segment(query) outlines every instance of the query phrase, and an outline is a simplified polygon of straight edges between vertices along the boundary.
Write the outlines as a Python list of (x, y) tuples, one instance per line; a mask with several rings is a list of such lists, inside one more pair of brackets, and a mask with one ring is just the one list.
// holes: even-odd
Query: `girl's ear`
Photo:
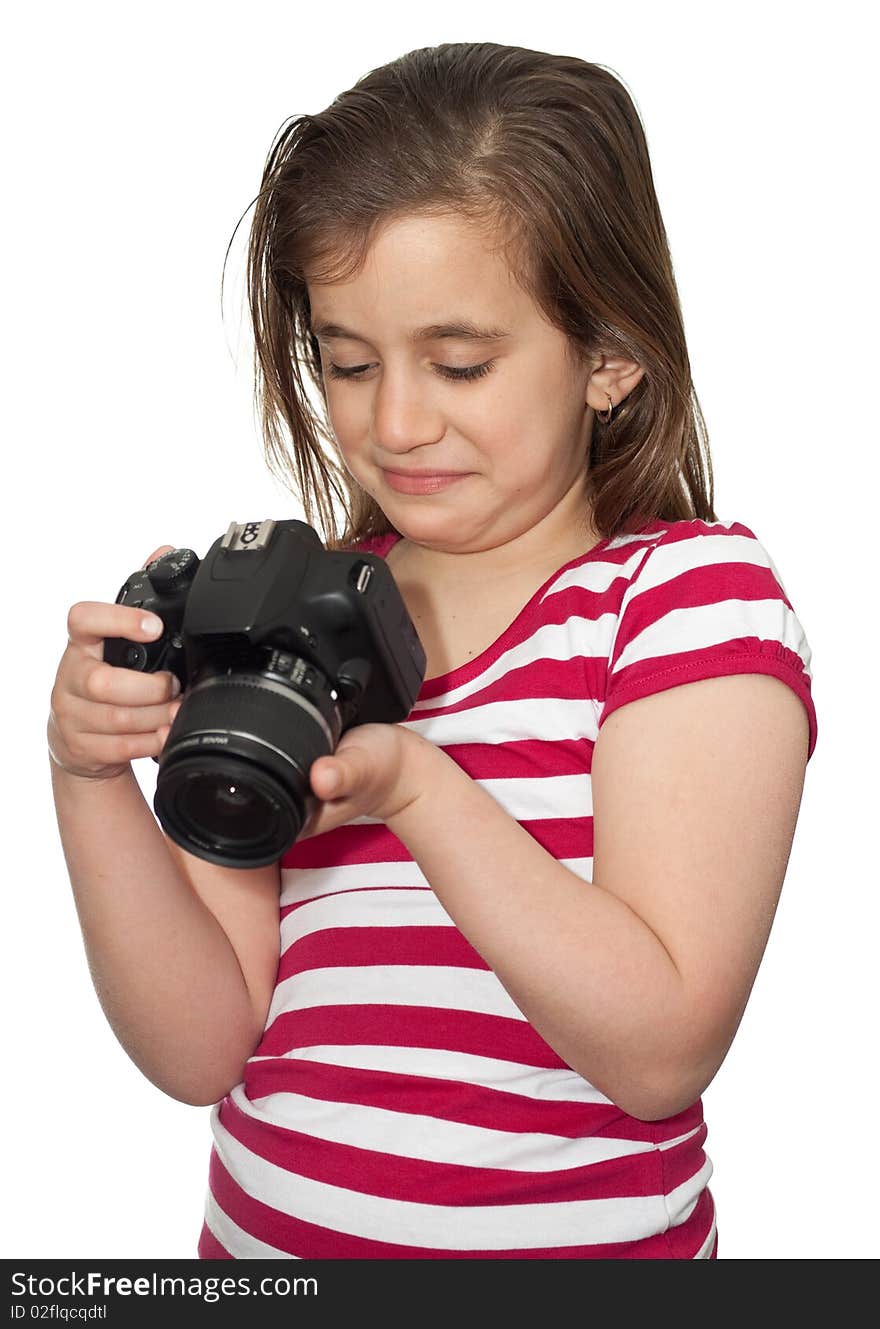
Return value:
[(586, 404), (597, 412), (607, 410), (609, 395), (615, 407), (629, 394), (645, 374), (645, 368), (633, 361), (619, 356), (603, 356), (598, 364), (593, 370), (587, 383), (585, 395)]

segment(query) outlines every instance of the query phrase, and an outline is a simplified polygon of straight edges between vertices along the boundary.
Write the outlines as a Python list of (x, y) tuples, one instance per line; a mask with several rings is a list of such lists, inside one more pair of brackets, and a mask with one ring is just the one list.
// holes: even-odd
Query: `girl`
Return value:
[(294, 462), (295, 490), (330, 548), (365, 549), (387, 558), (427, 651), (427, 679), (405, 724), (355, 726), (309, 773), (318, 809), (281, 863), (250, 871), (223, 869), (186, 854), (162, 834), (131, 772), (131, 759), (160, 753), (177, 709), (168, 674), (145, 675), (101, 663), (103, 637), (148, 638), (135, 608), (86, 602), (72, 606), (48, 727), (58, 821), (97, 992), (120, 1040), (146, 1075), (177, 1100), (210, 1106), (213, 1135), (200, 1258), (717, 1258), (717, 1234), (701, 1098), (731, 1046), (765, 947), (789, 857), (807, 762), (817, 742), (808, 643), (767, 550), (746, 525), (714, 515), (710, 464), (643, 129), (628, 93), (607, 69), (573, 58), (482, 42), (419, 49), (367, 75), (321, 114), (296, 118), (272, 145), (256, 206), (247, 261), (258, 389), (270, 467)]

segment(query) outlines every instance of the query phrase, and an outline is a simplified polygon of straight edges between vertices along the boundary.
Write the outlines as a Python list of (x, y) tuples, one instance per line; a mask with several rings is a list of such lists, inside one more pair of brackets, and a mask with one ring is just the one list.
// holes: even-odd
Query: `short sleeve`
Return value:
[(769, 553), (749, 528), (741, 524), (687, 520), (674, 523), (645, 553), (624, 593), (609, 658), (605, 697), (598, 728), (620, 705), (688, 682), (735, 673), (768, 673), (789, 685), (805, 705), (809, 722), (808, 761), (817, 743), (817, 719), (811, 692), (811, 649)]

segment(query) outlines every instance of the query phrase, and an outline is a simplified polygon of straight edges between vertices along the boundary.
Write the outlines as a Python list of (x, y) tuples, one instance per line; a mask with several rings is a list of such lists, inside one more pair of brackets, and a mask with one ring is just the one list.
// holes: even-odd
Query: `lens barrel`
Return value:
[(339, 712), (328, 692), (312, 690), (307, 698), (297, 687), (250, 671), (216, 674), (200, 680), (185, 697), (162, 752), (154, 800), (155, 814), (169, 837), (186, 850), (207, 861), (228, 867), (253, 868), (277, 861), (295, 841), (305, 822), (310, 797), (309, 772), (314, 759), (334, 752), (342, 728)]

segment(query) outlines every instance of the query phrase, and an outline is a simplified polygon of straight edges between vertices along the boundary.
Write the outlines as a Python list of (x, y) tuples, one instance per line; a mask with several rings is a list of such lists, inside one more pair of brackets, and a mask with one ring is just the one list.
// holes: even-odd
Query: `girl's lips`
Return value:
[(437, 492), (466, 477), (470, 473), (415, 473), (403, 474), (388, 470), (383, 470), (382, 474), (390, 487), (398, 492), (413, 494), (425, 494)]

